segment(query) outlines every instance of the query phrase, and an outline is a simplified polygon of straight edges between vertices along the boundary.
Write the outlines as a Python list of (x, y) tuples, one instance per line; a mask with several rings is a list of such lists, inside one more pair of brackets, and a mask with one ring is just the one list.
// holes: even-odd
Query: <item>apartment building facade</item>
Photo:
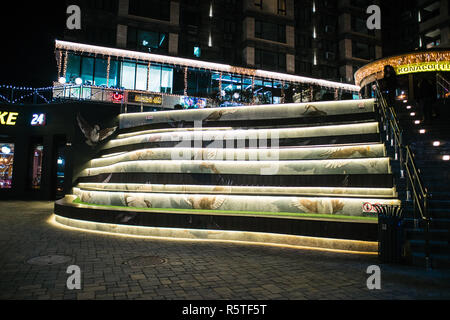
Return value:
[(81, 5), (82, 13), (82, 30), (67, 31), (64, 40), (83, 43), (187, 58), (227, 64), (238, 67), (253, 68), (320, 78), (328, 80), (353, 83), (353, 74), (360, 67), (369, 62), (382, 56), (381, 32), (367, 30), (366, 23), (368, 16), (365, 9), (375, 1), (359, 0), (330, 1), (326, 0), (198, 0), (96, 0), (92, 1), (78, 0), (69, 3)]

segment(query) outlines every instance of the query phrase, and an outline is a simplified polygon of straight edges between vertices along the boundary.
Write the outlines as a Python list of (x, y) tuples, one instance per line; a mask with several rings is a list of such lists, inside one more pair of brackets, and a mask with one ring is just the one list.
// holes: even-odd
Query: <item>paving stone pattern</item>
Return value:
[[(53, 202), (9, 202), (1, 201), (0, 206), (0, 300), (111, 300), (115, 299), (124, 300), (134, 299), (153, 300), (325, 300), (450, 299), (450, 271), (426, 271), (415, 267), (380, 265), (382, 271), (382, 290), (371, 291), (366, 288), (367, 276), (366, 271), (369, 266), (379, 264), (376, 256), (356, 255), (263, 246), (226, 243), (202, 243), (129, 238), (81, 232), (57, 228), (47, 222), (52, 213)], [(51, 255), (71, 256), (72, 262), (48, 266), (31, 265), (26, 262), (32, 258)], [(69, 276), (66, 272), (69, 265), (78, 265), (82, 271), (82, 290), (72, 291), (67, 289), (66, 283)], [(151, 256), (168, 260), (165, 264), (141, 266), (126, 263), (132, 259)]]

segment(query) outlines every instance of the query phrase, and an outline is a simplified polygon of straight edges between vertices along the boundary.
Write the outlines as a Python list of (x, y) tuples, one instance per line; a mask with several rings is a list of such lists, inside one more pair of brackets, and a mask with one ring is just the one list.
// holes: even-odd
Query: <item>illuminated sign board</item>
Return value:
[(130, 92), (128, 95), (128, 102), (131, 103), (140, 103), (158, 105), (162, 105), (163, 101), (163, 97), (161, 95), (149, 94), (144, 94), (134, 93)]
[(1, 112), (0, 110), (0, 125), (13, 126), (15, 126), (16, 125), (19, 114), (20, 113), (10, 112)]
[(31, 122), (32, 127), (33, 126), (45, 126), (46, 124), (46, 115), (44, 114), (33, 114)]
[(207, 99), (202, 98), (186, 97), (181, 97), (180, 100), (180, 104), (186, 109), (202, 109), (206, 107), (207, 103)]
[(118, 103), (119, 103), (123, 102), (124, 98), (124, 94), (122, 93), (117, 93), (117, 92), (113, 94), (112, 97), (113, 102)]
[(431, 72), (450, 71), (450, 62), (446, 61), (441, 61), (443, 62), (427, 62), (414, 64), (404, 65), (396, 67), (396, 71), (397, 75), (401, 75), (413, 73), (427, 72)]

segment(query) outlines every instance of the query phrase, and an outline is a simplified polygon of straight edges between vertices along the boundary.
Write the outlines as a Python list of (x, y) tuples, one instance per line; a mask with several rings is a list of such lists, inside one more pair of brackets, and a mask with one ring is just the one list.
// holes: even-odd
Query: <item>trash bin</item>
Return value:
[(402, 251), (404, 240), (404, 223), (402, 215), (402, 208), (398, 206), (380, 205), (376, 207), (378, 214), (379, 223), (378, 225), (379, 249), (378, 253), (380, 261), (384, 263), (400, 263), (402, 259)]

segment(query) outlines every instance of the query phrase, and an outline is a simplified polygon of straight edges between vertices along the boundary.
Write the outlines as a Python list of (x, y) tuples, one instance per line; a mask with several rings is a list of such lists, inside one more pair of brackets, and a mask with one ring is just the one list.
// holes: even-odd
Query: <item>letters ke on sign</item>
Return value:
[(131, 103), (141, 103), (157, 105), (162, 105), (162, 96), (160, 95), (136, 94), (138, 93), (129, 93), (128, 102)]
[(0, 125), (13, 126), (15, 126), (19, 115), (19, 113), (11, 112), (4, 112), (0, 111)]

